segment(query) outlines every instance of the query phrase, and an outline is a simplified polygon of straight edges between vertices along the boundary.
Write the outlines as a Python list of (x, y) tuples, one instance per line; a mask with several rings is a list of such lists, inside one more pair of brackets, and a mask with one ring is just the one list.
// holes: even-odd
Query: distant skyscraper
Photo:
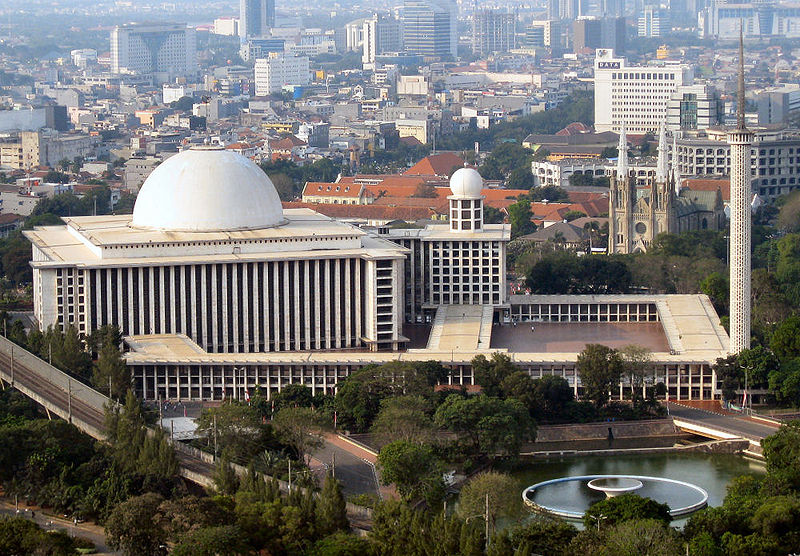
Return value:
[(158, 82), (169, 81), (175, 77), (195, 74), (197, 70), (196, 38), (194, 29), (187, 28), (185, 24), (165, 23), (163, 24), (129, 24), (115, 27), (111, 33), (111, 72), (116, 73), (131, 73), (154, 76)]
[(512, 13), (504, 13), (497, 10), (483, 10), (473, 14), (472, 45), (474, 54), (485, 55), (495, 52), (506, 52), (515, 47), (515, 30), (516, 16)]
[(671, 24), (669, 14), (666, 10), (663, 10), (656, 6), (646, 6), (638, 20), (638, 36), (645, 37), (657, 37), (664, 36), (671, 31)]
[(449, 0), (405, 0), (403, 11), (404, 44), (405, 50), (412, 54), (427, 56), (452, 57), (457, 57), (458, 34), (457, 29), (457, 6)]
[(365, 64), (372, 64), (376, 61), (376, 56), (382, 54), (390, 52), (398, 52), (402, 50), (402, 27), (399, 21), (393, 18), (375, 14), (373, 17), (363, 20), (362, 31), (363, 48), (362, 55), (362, 62)]
[(574, 37), (573, 45), (575, 53), (586, 49), (611, 49), (618, 53), (624, 53), (626, 31), (625, 18), (610, 17), (601, 19), (595, 18), (580, 18), (573, 23)]
[(740, 29), (739, 58), (739, 72), (737, 110), (737, 127), (727, 135), (731, 150), (730, 193), (730, 334), (730, 354), (737, 354), (750, 346), (751, 302), (751, 215), (750, 200), (752, 195), (751, 178), (751, 145), (753, 141), (753, 135), (745, 126), (745, 97), (742, 31)]
[(240, 38), (245, 39), (252, 37), (261, 37), (266, 35), (271, 27), (275, 26), (275, 4), (274, 0), (240, 0), (240, 21), (239, 26)]

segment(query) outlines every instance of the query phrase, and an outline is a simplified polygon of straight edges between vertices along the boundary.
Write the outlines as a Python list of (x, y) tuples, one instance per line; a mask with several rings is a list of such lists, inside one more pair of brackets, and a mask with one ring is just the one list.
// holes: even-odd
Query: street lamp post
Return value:
[(594, 515), (589, 515), (589, 517), (595, 521), (597, 526), (597, 530), (599, 534), (600, 531), (600, 525), (601, 521), (606, 519), (608, 518), (604, 514), (600, 514), (596, 516)]

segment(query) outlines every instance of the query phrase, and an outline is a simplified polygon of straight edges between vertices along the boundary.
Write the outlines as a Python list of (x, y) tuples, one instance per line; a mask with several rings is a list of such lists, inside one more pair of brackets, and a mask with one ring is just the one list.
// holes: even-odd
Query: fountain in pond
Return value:
[(708, 501), (708, 493), (697, 485), (672, 479), (657, 477), (630, 475), (584, 475), (555, 479), (535, 484), (524, 490), (522, 496), (525, 503), (534, 510), (539, 512), (571, 519), (581, 519), (591, 504), (600, 500), (603, 495), (608, 498), (631, 492), (669, 505), (672, 518), (687, 515), (705, 507)]

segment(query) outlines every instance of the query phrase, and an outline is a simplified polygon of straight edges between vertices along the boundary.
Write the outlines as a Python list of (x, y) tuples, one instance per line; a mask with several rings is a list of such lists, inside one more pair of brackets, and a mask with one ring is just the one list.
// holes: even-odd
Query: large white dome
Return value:
[(469, 198), (480, 198), (483, 187), (483, 180), (479, 173), (473, 168), (463, 167), (454, 172), (450, 179), (450, 188), (453, 196)]
[(170, 231), (208, 232), (254, 229), (276, 226), (284, 222), (281, 201), (269, 177), (254, 163), (245, 157), (218, 147), (196, 147), (168, 158), (151, 173), (141, 188), (134, 207), (132, 227)]

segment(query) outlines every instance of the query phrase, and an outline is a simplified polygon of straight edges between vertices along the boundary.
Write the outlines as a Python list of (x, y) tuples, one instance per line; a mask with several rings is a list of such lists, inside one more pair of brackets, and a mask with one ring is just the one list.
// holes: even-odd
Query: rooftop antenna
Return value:
[(737, 130), (746, 130), (745, 119), (745, 86), (744, 73), (743, 50), (743, 21), (740, 21), (739, 54), (739, 68), (737, 98)]

